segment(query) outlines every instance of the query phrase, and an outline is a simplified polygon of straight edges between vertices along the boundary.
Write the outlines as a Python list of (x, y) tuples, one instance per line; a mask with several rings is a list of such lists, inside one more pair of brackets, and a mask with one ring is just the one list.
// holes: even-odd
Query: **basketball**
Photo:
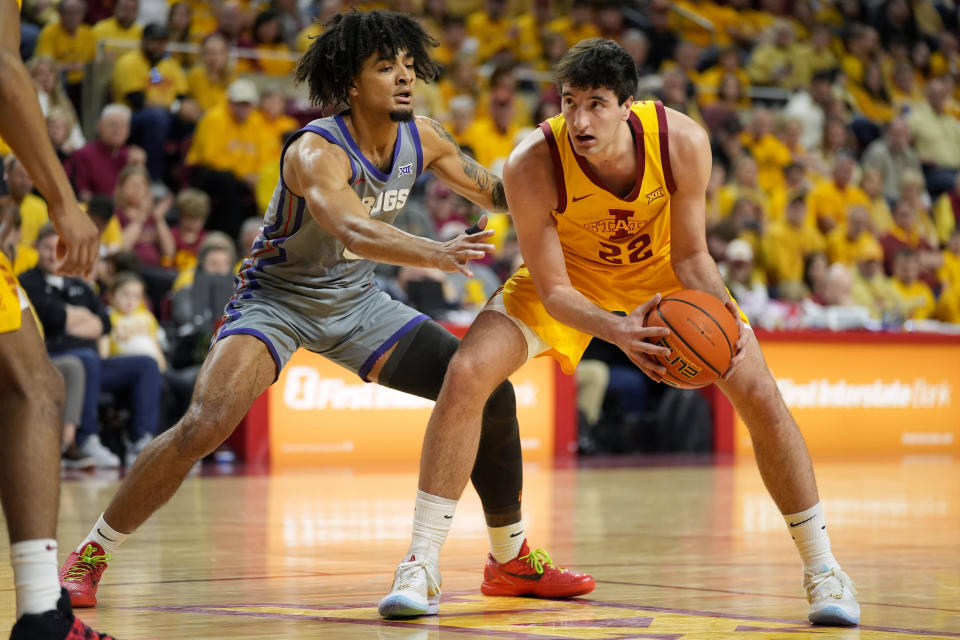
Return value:
[(735, 352), (735, 346), (739, 333), (737, 321), (718, 298), (706, 292), (686, 289), (663, 298), (647, 315), (646, 325), (666, 327), (672, 331), (670, 335), (650, 340), (670, 349), (671, 353), (669, 357), (651, 356), (660, 364), (667, 368), (667, 372), (663, 377), (664, 382), (677, 388), (699, 388), (715, 382), (725, 373)]

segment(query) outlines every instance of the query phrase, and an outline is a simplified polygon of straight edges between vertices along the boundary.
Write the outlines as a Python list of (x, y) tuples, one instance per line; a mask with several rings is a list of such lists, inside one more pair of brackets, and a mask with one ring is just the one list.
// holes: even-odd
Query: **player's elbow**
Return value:
[(346, 250), (356, 255), (363, 257), (367, 257), (370, 247), (375, 244), (370, 221), (358, 218), (352, 218), (344, 220), (333, 230), (333, 234), (342, 242)]

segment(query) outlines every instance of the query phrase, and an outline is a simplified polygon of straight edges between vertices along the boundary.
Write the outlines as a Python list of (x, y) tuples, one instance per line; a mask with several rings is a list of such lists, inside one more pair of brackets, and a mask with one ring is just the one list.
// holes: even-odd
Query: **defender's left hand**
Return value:
[(739, 308), (733, 302), (727, 301), (725, 306), (729, 312), (733, 315), (737, 322), (738, 326), (738, 338), (735, 347), (734, 355), (727, 370), (723, 376), (723, 380), (729, 380), (739, 364), (742, 363), (746, 356), (745, 351), (746, 346), (752, 334), (752, 328), (744, 322), (740, 314)]

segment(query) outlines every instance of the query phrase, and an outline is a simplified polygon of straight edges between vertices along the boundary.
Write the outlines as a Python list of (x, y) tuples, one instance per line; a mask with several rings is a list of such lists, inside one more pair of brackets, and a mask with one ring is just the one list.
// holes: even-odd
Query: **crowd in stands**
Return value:
[[(568, 47), (587, 37), (613, 38), (625, 47), (642, 73), (636, 98), (658, 100), (701, 123), (711, 134), (715, 162), (707, 196), (708, 242), (729, 287), (755, 325), (766, 328), (932, 327), (947, 330), (960, 322), (960, 59), (958, 5), (949, 0), (372, 0), (215, 0), (24, 0), (21, 48), (48, 124), (48, 134), (81, 200), (101, 231), (101, 262), (89, 281), (52, 274), (56, 233), (47, 223), (46, 204), (3, 142), (2, 210), (17, 227), (3, 243), (37, 311), (49, 348), (83, 390), (83, 407), (65, 418), (64, 444), (71, 464), (119, 465), (118, 449), (134, 457), (151, 435), (173, 423), (184, 403), (241, 259), (247, 255), (277, 181), (284, 138), (320, 113), (290, 83), (290, 71), (326, 19), (349, 8), (386, 8), (415, 14), (439, 44), (434, 53), (444, 70), (437, 83), (417, 84), (416, 111), (442, 122), (466, 152), (497, 174), (519, 138), (561, 109), (548, 71)], [(475, 279), (423, 269), (380, 267), (382, 288), (442, 320), (467, 323), (522, 260), (508, 214), (489, 214), (497, 251), (475, 269)], [(425, 174), (397, 222), (410, 232), (440, 239), (460, 233), (484, 212)], [(106, 448), (98, 437), (102, 394), (135, 398), (123, 436), (126, 446)]]

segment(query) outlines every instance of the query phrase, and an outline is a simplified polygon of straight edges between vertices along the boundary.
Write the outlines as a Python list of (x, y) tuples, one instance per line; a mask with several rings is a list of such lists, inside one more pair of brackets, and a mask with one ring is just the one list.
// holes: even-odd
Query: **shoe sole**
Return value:
[(566, 585), (556, 585), (552, 586), (539, 584), (533, 586), (489, 583), (484, 581), (481, 585), (481, 591), (484, 595), (491, 596), (511, 597), (530, 596), (549, 599), (556, 598), (569, 598), (584, 595), (593, 591), (595, 587), (595, 581), (591, 580), (583, 583)]
[(812, 624), (822, 626), (841, 626), (850, 627), (859, 625), (859, 618), (853, 619), (844, 611), (837, 607), (827, 607), (814, 614), (810, 614), (808, 618)]
[(97, 600), (95, 596), (91, 597), (77, 596), (70, 594), (71, 604), (73, 608), (94, 608), (97, 604)]
[(379, 602), (378, 613), (385, 618), (404, 618), (417, 617), (427, 615), (437, 615), (439, 607), (439, 602), (428, 602), (426, 608), (420, 603), (412, 601), (400, 595), (389, 595)]

